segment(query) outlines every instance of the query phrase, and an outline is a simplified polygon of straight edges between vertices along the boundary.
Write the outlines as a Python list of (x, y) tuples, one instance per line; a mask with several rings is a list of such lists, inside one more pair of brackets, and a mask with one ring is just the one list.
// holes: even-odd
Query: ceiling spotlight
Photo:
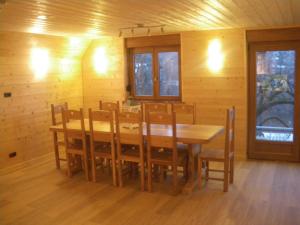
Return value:
[(162, 25), (161, 29), (161, 33), (164, 33), (164, 27)]
[(134, 28), (132, 28), (131, 31), (132, 37), (134, 34)]
[(119, 33), (119, 37), (122, 37), (122, 30), (120, 30)]
[(147, 33), (148, 36), (150, 36), (150, 28), (148, 28)]

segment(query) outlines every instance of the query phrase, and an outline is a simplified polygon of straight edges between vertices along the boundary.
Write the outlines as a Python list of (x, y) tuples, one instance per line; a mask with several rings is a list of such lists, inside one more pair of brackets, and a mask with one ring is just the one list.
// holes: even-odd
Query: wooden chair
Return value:
[[(201, 188), (202, 180), (202, 168), (204, 167), (204, 163), (206, 164), (205, 171), (205, 180), (208, 181), (209, 179), (223, 181), (224, 183), (224, 192), (228, 192), (228, 186), (229, 182), (233, 184), (234, 176), (234, 150), (235, 128), (235, 106), (227, 110), (226, 128), (225, 139), (225, 150), (206, 150), (202, 151), (199, 155), (198, 162), (198, 176), (199, 188)], [(209, 168), (209, 161), (220, 162), (224, 162), (224, 170), (215, 170)], [(209, 171), (216, 172), (220, 172), (224, 173), (224, 178), (217, 178), (209, 177)]]
[(138, 163), (140, 166), (140, 174), (141, 190), (144, 191), (145, 175), (144, 176), (145, 170), (145, 161), (143, 135), (143, 130), (142, 115), (140, 112), (136, 113), (132, 112), (123, 112), (117, 114), (117, 121), (116, 125), (118, 158), (118, 165), (119, 185), (123, 187), (123, 162), (129, 162)]
[[(173, 184), (173, 189), (176, 194), (178, 190), (178, 186), (177, 167), (180, 165), (187, 165), (186, 162), (187, 156), (186, 152), (178, 152), (176, 140), (177, 139), (176, 132), (176, 117), (175, 113), (168, 114), (166, 113), (154, 113), (148, 112), (146, 116), (147, 120), (147, 151), (148, 173), (148, 191), (152, 192), (152, 165), (159, 165), (165, 167), (172, 166)], [(157, 125), (166, 125), (170, 126), (171, 131), (171, 135), (167, 136), (162, 136), (159, 134), (152, 134), (152, 126)]]
[[(52, 121), (52, 125), (55, 125), (62, 124), (62, 109), (67, 110), (68, 110), (68, 104), (66, 103), (62, 104), (58, 104), (58, 105), (51, 104), (51, 111)], [(54, 151), (55, 153), (56, 168), (59, 169), (60, 169), (60, 161), (66, 161), (66, 159), (64, 158), (60, 158), (59, 151), (59, 147), (61, 146), (65, 146), (65, 144), (63, 140), (59, 140), (59, 137), (57, 132), (53, 132)], [(59, 114), (60, 120), (58, 117)]]
[(176, 114), (176, 122), (182, 124), (195, 124), (196, 122), (196, 105), (194, 104), (177, 103), (173, 103), (171, 106), (172, 112), (175, 112)]
[[(84, 121), (84, 116), (83, 111), (81, 108), (79, 111), (75, 110), (63, 110), (62, 112), (63, 118), (63, 122), (64, 138), (66, 149), (67, 169), (68, 176), (71, 177), (73, 173), (73, 170), (78, 168), (78, 161), (79, 161), (84, 170), (85, 174), (87, 180), (89, 180), (88, 167), (88, 154), (86, 140), (86, 135)], [(72, 127), (68, 126), (68, 122), (74, 120), (78, 120), (80, 126), (80, 130), (76, 129), (72, 129)]]
[[(176, 120), (177, 124), (196, 124), (196, 105), (194, 104), (177, 103), (173, 103), (172, 105), (171, 103), (171, 111), (175, 113), (176, 113)], [(188, 152), (188, 150), (189, 146), (183, 143), (177, 143), (177, 147), (179, 151), (184, 151)], [(195, 154), (194, 160), (195, 164), (197, 160), (197, 154)]]
[(119, 112), (120, 108), (119, 101), (115, 102), (102, 102), (100, 99), (99, 104), (99, 109), (101, 110), (114, 111)]
[[(99, 110), (101, 111), (92, 111), (92, 109), (89, 109), (89, 114), (90, 136), (90, 143), (92, 171), (92, 178), (94, 182), (96, 182), (97, 162), (97, 157), (101, 159), (110, 159), (112, 166), (112, 171), (113, 185), (117, 186), (116, 162), (115, 142), (114, 139), (114, 131), (113, 112), (111, 111)], [(100, 130), (96, 129), (100, 127)]]

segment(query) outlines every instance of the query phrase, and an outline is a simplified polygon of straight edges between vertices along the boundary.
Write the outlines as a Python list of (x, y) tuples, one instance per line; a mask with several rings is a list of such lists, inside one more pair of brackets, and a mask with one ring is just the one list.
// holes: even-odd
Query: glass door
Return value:
[(254, 158), (274, 159), (296, 161), (299, 159), (298, 133), (299, 127), (299, 104), (298, 97), (296, 92), (298, 84), (299, 76), (297, 53), (298, 53), (298, 45), (292, 42), (287, 43), (265, 44), (253, 44), (250, 46), (249, 71), (249, 117), (248, 157)]

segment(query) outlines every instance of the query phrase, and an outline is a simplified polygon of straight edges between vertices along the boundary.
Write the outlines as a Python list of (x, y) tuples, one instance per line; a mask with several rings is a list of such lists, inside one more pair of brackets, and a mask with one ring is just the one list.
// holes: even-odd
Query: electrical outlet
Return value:
[(11, 97), (12, 95), (12, 93), (10, 92), (5, 92), (4, 95), (5, 98)]
[(13, 158), (17, 156), (17, 153), (16, 152), (12, 152), (10, 153), (9, 154), (9, 158)]

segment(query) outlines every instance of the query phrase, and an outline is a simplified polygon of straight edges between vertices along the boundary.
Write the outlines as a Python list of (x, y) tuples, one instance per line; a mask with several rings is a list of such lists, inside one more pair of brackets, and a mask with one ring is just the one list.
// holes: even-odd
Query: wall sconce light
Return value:
[(79, 48), (81, 45), (82, 40), (80, 38), (76, 37), (71, 37), (69, 40), (70, 47), (73, 48)]
[(108, 68), (108, 60), (105, 47), (99, 47), (95, 50), (93, 58), (94, 68), (97, 73), (102, 74), (106, 73)]
[(67, 74), (71, 72), (72, 68), (72, 60), (71, 60), (67, 58), (63, 58), (60, 62), (60, 66), (61, 70), (62, 73)]
[(220, 71), (223, 67), (224, 63), (224, 56), (222, 52), (222, 45), (220, 40), (218, 39), (213, 39), (209, 44), (208, 49), (208, 53), (207, 64), (210, 71), (216, 73)]
[(33, 48), (31, 51), (31, 67), (34, 73), (36, 79), (39, 80), (44, 79), (47, 74), (50, 64), (49, 54), (47, 49), (39, 48)]

